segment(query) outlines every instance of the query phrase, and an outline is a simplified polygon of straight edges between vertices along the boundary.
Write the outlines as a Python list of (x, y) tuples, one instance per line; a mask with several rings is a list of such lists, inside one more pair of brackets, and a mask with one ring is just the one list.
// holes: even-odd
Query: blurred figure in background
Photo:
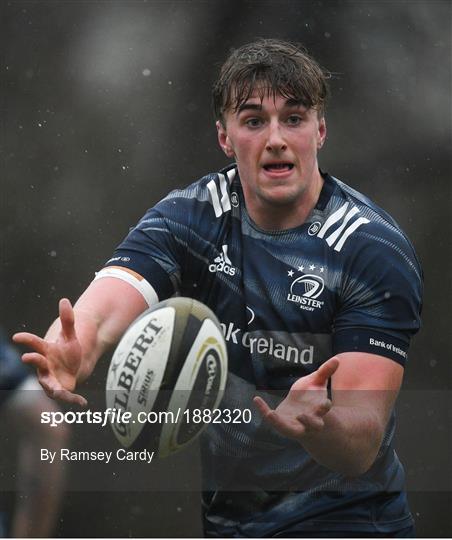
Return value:
[(15, 468), (16, 492), (12, 516), (0, 501), (0, 537), (47, 537), (52, 536), (59, 510), (64, 483), (64, 469), (62, 463), (58, 460), (50, 466), (40, 460), (40, 448), (48, 448), (54, 451), (59, 449), (67, 444), (69, 434), (67, 426), (61, 425), (56, 429), (40, 423), (41, 411), (59, 411), (58, 405), (46, 396), (36, 379), (22, 363), (18, 351), (8, 343), (5, 333), (0, 328), (0, 428), (2, 436), (2, 453), (4, 458), (5, 447), (12, 445), (16, 461), (10, 465)]

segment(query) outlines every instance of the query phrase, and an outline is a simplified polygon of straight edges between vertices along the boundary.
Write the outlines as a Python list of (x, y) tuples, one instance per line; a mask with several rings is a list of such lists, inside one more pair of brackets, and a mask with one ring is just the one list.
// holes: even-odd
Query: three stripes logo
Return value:
[(222, 272), (233, 277), (236, 273), (236, 269), (233, 264), (228, 255), (228, 246), (223, 244), (222, 249), (223, 253), (222, 253), (214, 259), (214, 263), (210, 264), (208, 268), (210, 272), (214, 273), (218, 272)]
[[(357, 230), (361, 226), (370, 222), (367, 218), (359, 217), (356, 219), (352, 219), (359, 213), (359, 209), (355, 205), (348, 211), (349, 202), (345, 202), (339, 209), (329, 216), (317, 234), (317, 238), (324, 238), (330, 247), (334, 246), (335, 251), (340, 252), (345, 243), (352, 233)], [(332, 232), (329, 230), (342, 220), (342, 222), (340, 226)], [(329, 231), (330, 235), (326, 236)]]
[(215, 213), (215, 217), (219, 218), (222, 214), (231, 210), (231, 200), (228, 191), (228, 183), (231, 183), (236, 174), (236, 169), (234, 168), (227, 171), (226, 176), (222, 173), (218, 173), (219, 187), (213, 179), (208, 182), (207, 187), (209, 191), (210, 199)]

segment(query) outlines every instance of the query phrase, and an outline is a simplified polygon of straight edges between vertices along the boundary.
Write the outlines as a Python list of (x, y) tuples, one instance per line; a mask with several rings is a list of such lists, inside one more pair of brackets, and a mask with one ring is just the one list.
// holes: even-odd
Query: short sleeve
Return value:
[(163, 300), (178, 292), (183, 268), (188, 237), (189, 225), (184, 222), (190, 214), (184, 206), (183, 201), (175, 197), (169, 196), (148, 211), (116, 249), (112, 258), (107, 261), (104, 267), (117, 266), (124, 267), (136, 272), (149, 282), (157, 293), (159, 300)]
[(339, 306), (334, 323), (333, 346), (334, 353), (357, 351), (372, 353), (390, 358), (402, 365), (406, 363), (410, 339), (419, 330), (422, 305), (423, 281), (421, 268), (412, 246), (400, 231), (393, 231), (388, 235), (386, 231), (377, 231), (363, 234), (359, 242), (349, 246), (347, 262), (343, 272), (344, 277), (339, 295)]

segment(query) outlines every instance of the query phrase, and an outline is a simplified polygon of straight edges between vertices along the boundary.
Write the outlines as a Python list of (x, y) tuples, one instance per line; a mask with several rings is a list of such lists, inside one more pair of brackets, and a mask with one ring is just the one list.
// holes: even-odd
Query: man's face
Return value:
[(319, 118), (316, 109), (307, 109), (299, 102), (279, 96), (268, 95), (262, 100), (255, 91), (248, 100), (239, 107), (237, 111), (225, 111), (224, 124), (217, 122), (218, 137), (220, 145), (227, 156), (236, 160), (248, 208), (262, 210), (270, 206), (291, 207), (301, 204), (318, 185), (321, 181), (318, 169), (317, 153), (324, 141), (326, 134), (326, 126), (323, 117)]

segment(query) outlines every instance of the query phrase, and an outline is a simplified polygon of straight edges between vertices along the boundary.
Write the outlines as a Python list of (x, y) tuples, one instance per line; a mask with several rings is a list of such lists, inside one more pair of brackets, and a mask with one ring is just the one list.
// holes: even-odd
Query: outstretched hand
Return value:
[(30, 348), (34, 352), (29, 352), (22, 355), (23, 362), (36, 368), (39, 382), (49, 397), (70, 403), (74, 403), (84, 407), (87, 403), (86, 399), (80, 395), (73, 393), (77, 381), (76, 377), (80, 367), (82, 358), (81, 346), (76, 333), (73, 307), (68, 299), (61, 299), (59, 303), (59, 317), (61, 328), (55, 340), (44, 339), (34, 334), (24, 332), (16, 333), (13, 337), (14, 342)]
[(261, 397), (255, 396), (254, 402), (263, 418), (282, 435), (300, 441), (307, 434), (321, 431), (325, 426), (324, 417), (331, 408), (332, 403), (327, 394), (327, 386), (328, 380), (336, 371), (339, 365), (338, 357), (332, 357), (311, 374), (299, 379), (292, 385), (286, 397), (273, 411)]

